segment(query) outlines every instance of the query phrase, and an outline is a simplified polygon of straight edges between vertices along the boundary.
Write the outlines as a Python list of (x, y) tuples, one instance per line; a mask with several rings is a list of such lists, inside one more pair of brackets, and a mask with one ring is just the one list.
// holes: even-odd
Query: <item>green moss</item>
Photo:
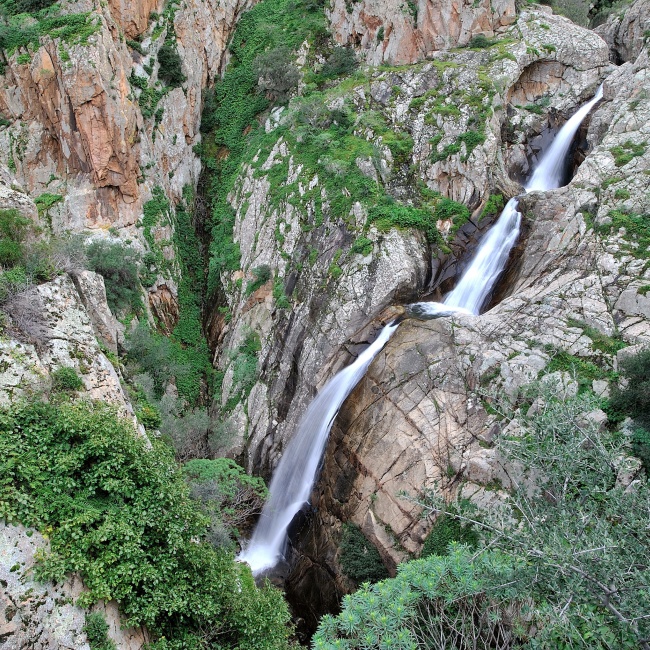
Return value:
[(627, 140), (624, 144), (611, 148), (610, 151), (613, 155), (615, 164), (618, 168), (624, 166), (636, 157), (642, 156), (645, 152), (647, 144), (646, 141), (635, 145), (631, 140)]
[(626, 343), (621, 340), (620, 336), (609, 336), (583, 322), (573, 319), (569, 319), (567, 323), (570, 327), (576, 327), (580, 328), (585, 336), (589, 337), (592, 341), (592, 348), (602, 352), (611, 356), (615, 356), (618, 351), (626, 346)]
[(634, 256), (640, 259), (650, 259), (650, 216), (638, 214), (624, 209), (618, 209), (612, 210), (608, 213), (611, 223), (607, 224), (603, 224), (595, 228), (598, 233), (605, 235), (609, 235), (620, 232), (625, 243), (622, 248), (625, 252)]
[(375, 546), (367, 539), (358, 527), (353, 524), (345, 523), (343, 527), (343, 533), (340, 548), (340, 563), (345, 574), (357, 583), (374, 582), (388, 577), (388, 573)]

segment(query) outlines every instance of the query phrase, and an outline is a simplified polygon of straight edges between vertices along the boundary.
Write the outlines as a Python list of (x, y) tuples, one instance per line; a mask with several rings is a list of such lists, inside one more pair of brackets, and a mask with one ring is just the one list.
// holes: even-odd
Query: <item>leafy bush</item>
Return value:
[(30, 220), (22, 216), (18, 210), (14, 209), (2, 209), (0, 212), (0, 237), (4, 240), (20, 243), (24, 241), (27, 233), (32, 224)]
[(255, 278), (247, 284), (245, 293), (248, 296), (267, 283), (271, 279), (272, 275), (270, 267), (267, 265), (263, 265), (252, 269), (252, 273)]
[(297, 88), (300, 77), (298, 69), (291, 61), (293, 57), (291, 50), (285, 46), (280, 46), (257, 56), (253, 63), (253, 71), (257, 79), (257, 87), (261, 92), (265, 92), (277, 101), (283, 102), (287, 100), (292, 90)]
[(469, 48), (477, 48), (482, 49), (490, 47), (492, 43), (488, 37), (483, 34), (478, 34), (473, 36), (469, 42), (468, 45)]
[(108, 637), (108, 625), (101, 613), (97, 612), (87, 613), (83, 630), (86, 634), (89, 646), (91, 650), (115, 650), (116, 647), (114, 641)]
[(620, 366), (620, 371), (627, 381), (624, 388), (614, 384), (607, 411), (621, 419), (626, 416), (632, 417), (639, 428), (633, 433), (633, 452), (643, 461), (646, 471), (650, 476), (650, 349), (645, 349), (621, 361)]
[(217, 530), (223, 527), (229, 538), (237, 538), (242, 527), (251, 523), (252, 517), (259, 514), (268, 495), (268, 491), (262, 479), (248, 475), (245, 470), (232, 460), (224, 457), (213, 460), (199, 459), (188, 461), (183, 467), (183, 473), (191, 488), (191, 495), (203, 504), (204, 510), (211, 520), (212, 529)]
[(6, 271), (0, 272), (0, 304), (6, 303), (29, 287), (30, 283), (24, 268), (19, 265)]
[(351, 48), (336, 46), (330, 55), (327, 59), (321, 71), (320, 76), (326, 79), (328, 79), (350, 74), (356, 70), (359, 64), (354, 51)]
[(70, 367), (62, 367), (55, 370), (51, 373), (52, 383), (53, 390), (65, 392), (82, 390), (84, 384), (74, 368)]
[(586, 27), (589, 22), (589, 18), (590, 2), (587, 0), (552, 0), (551, 4), (555, 12), (568, 18), (576, 24)]
[(343, 527), (343, 533), (340, 548), (340, 561), (344, 574), (359, 584), (367, 581), (374, 582), (388, 577), (388, 572), (375, 546), (367, 540), (365, 536), (356, 525), (345, 523)]
[(522, 603), (513, 599), (510, 586), (515, 565), (510, 558), (491, 550), (475, 557), (463, 546), (453, 545), (447, 557), (434, 556), (401, 564), (396, 578), (364, 586), (352, 595), (344, 596), (342, 612), (336, 616), (324, 616), (312, 641), (314, 650), (334, 650), (338, 648), (353, 650), (388, 648), (399, 650), (437, 649), (474, 650), (478, 648), (497, 648), (501, 650), (518, 647), (525, 638), (526, 621)]
[[(537, 629), (530, 647), (547, 649), (556, 648), (638, 648), (650, 632), (650, 622), (645, 616), (650, 605), (647, 583), (650, 564), (650, 530), (640, 512), (646, 510), (650, 501), (650, 487), (646, 480), (637, 481), (631, 491), (618, 481), (620, 464), (629, 453), (629, 439), (619, 431), (601, 429), (598, 423), (584, 417), (600, 405), (598, 398), (588, 393), (569, 398), (562, 386), (546, 382), (534, 385), (516, 415), (519, 431), (510, 435), (501, 435), (496, 441), (498, 452), (508, 465), (522, 468), (523, 474), (517, 479), (521, 488), (511, 490), (507, 500), (498, 507), (479, 511), (459, 503), (455, 510), (448, 507), (435, 491), (416, 501), (423, 506), (425, 516), (442, 512), (479, 527), (485, 549), (496, 549), (513, 558), (515, 570), (511, 580), (512, 598), (530, 603), (530, 613)], [(537, 410), (525, 416), (530, 397), (536, 398)]]
[(16, 265), (22, 258), (23, 250), (21, 243), (7, 239), (0, 239), (0, 266), (9, 267)]
[(280, 592), (268, 585), (257, 589), (248, 568), (235, 562), (231, 554), (205, 544), (208, 520), (198, 511), (181, 474), (164, 443), (137, 436), (132, 423), (117, 416), (112, 408), (94, 402), (22, 403), (0, 412), (0, 518), (49, 532), (50, 548), (41, 557), (36, 573), (39, 580), (61, 581), (71, 573), (79, 573), (87, 589), (76, 602), (86, 607), (100, 600), (117, 600), (129, 626), (145, 624), (159, 639), (152, 647), (167, 650), (205, 647), (236, 648), (240, 650), (279, 650), (287, 647), (289, 613)]
[(120, 242), (98, 239), (89, 244), (86, 251), (88, 260), (89, 268), (103, 276), (105, 282), (108, 306), (115, 313), (127, 311), (138, 312), (142, 309), (141, 288), (139, 278), (140, 254), (134, 248), (124, 245)]
[(448, 554), (449, 549), (451, 542), (457, 542), (466, 545), (471, 549), (476, 548), (480, 537), (471, 524), (466, 524), (458, 519), (447, 515), (441, 515), (435, 521), (424, 543), (420, 556), (423, 558), (432, 555), (444, 556)]
[(31, 46), (38, 47), (41, 37), (47, 35), (54, 39), (61, 39), (64, 43), (77, 44), (86, 44), (89, 37), (100, 29), (101, 22), (91, 12), (74, 14), (56, 15), (58, 5), (54, 4), (41, 10), (34, 15), (20, 14), (12, 15), (4, 24), (0, 25), (0, 49), (4, 50), (9, 54), (13, 54), (18, 48)]
[(10, 16), (25, 13), (36, 13), (55, 4), (56, 0), (0, 0), (0, 11), (4, 14)]
[(161, 79), (171, 87), (178, 87), (184, 82), (186, 78), (182, 71), (182, 61), (176, 47), (166, 42), (158, 52), (158, 61), (159, 65), (158, 76)]

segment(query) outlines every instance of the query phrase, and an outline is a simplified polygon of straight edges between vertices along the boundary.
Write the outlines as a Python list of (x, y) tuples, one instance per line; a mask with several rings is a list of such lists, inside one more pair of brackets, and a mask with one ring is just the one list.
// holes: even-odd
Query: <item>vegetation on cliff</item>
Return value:
[[(147, 625), (158, 639), (152, 647), (158, 649), (213, 647), (257, 650), (286, 648), (289, 632), (287, 607), (279, 591), (269, 585), (257, 589), (247, 566), (235, 563), (230, 550), (215, 547), (206, 541), (209, 520), (196, 505), (167, 445), (154, 438), (150, 441), (136, 433), (131, 422), (118, 417), (110, 406), (82, 401), (71, 401), (63, 396), (51, 395), (49, 403), (16, 404), (0, 413), (0, 518), (45, 532), (51, 547), (42, 553), (37, 574), (42, 580), (62, 581), (67, 574), (79, 573), (87, 589), (77, 601), (86, 607), (100, 600), (117, 600), (130, 625)], [(237, 492), (233, 482), (249, 480), (234, 476), (232, 467), (228, 472), (209, 472), (209, 479), (219, 481), (225, 496)], [(197, 468), (199, 478), (205, 470)]]
[[(384, 647), (397, 648), (446, 647), (452, 640), (456, 648), (488, 647), (617, 649), (647, 647), (649, 633), (650, 532), (646, 523), (650, 502), (650, 486), (643, 475), (633, 482), (625, 476), (636, 472), (629, 452), (647, 454), (647, 430), (603, 429), (591, 415), (600, 402), (587, 392), (572, 397), (543, 383), (531, 388), (516, 414), (521, 430), (498, 438), (497, 446), (510, 467), (521, 467), (521, 474), (499, 504), (485, 511), (464, 501), (449, 507), (434, 489), (417, 499), (426, 516), (435, 515), (461, 524), (445, 558), (439, 554), (400, 566), (397, 578), (366, 587), (345, 600), (341, 615), (323, 618), (313, 646), (322, 650), (339, 647)], [(611, 409), (637, 417), (637, 426), (645, 427), (649, 360), (647, 350), (623, 366), (632, 382), (629, 388), (615, 390)], [(456, 545), (455, 538), (466, 540), (469, 525), (478, 549)]]

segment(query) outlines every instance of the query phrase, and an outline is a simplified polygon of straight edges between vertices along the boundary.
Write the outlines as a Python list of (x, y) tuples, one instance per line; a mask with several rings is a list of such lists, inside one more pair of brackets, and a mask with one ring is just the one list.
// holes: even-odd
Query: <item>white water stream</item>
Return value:
[[(332, 424), (343, 402), (363, 376), (370, 364), (398, 327), (398, 322), (385, 326), (375, 341), (350, 365), (330, 379), (308, 408), (275, 470), (269, 489), (269, 496), (252, 537), (238, 557), (240, 561), (247, 562), (255, 575), (274, 568), (284, 557), (288, 540), (287, 530), (294, 517), (307, 503)], [(410, 305), (411, 312), (426, 317), (439, 317), (456, 313), (477, 314), (504, 268), (511, 250), (518, 237), (521, 219), (517, 199), (513, 198), (506, 205), (500, 217), (481, 242), (474, 258), (454, 290), (448, 294), (443, 303), (423, 302)], [(559, 132), (526, 185), (526, 191), (544, 191), (558, 187), (562, 181), (567, 155), (576, 132), (591, 109), (602, 97), (602, 85), (593, 99), (578, 110)]]
[[(471, 263), (464, 273), (457, 285), (446, 297), (443, 303), (432, 302), (416, 303), (410, 306), (412, 313), (430, 317), (438, 317), (460, 312), (478, 315), (483, 304), (493, 288), (496, 281), (506, 265), (510, 252), (519, 235), (521, 219), (521, 214), (518, 210), (518, 201), (516, 197), (509, 200), (497, 221), (482, 240)], [(593, 107), (603, 97), (603, 89), (601, 85), (594, 98), (579, 109), (561, 128), (525, 186), (526, 192), (551, 190), (559, 187), (562, 182), (565, 170), (567, 156), (573, 140), (582, 122)]]

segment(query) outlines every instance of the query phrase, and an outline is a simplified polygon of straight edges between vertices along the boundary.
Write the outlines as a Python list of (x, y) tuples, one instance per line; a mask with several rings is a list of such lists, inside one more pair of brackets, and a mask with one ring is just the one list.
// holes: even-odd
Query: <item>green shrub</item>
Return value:
[(138, 312), (142, 309), (141, 288), (139, 279), (140, 255), (135, 249), (120, 242), (98, 239), (90, 243), (86, 250), (89, 268), (103, 276), (105, 282), (108, 305), (113, 313), (130, 312)]
[(15, 15), (25, 13), (35, 13), (47, 8), (55, 4), (56, 0), (1, 0), (0, 5), (2, 13), (9, 15)]
[(20, 266), (16, 266), (8, 270), (0, 272), (0, 305), (6, 302), (12, 297), (22, 292), (28, 287), (30, 283), (26, 273), (24, 267)]
[(478, 34), (473, 36), (466, 47), (482, 49), (490, 47), (492, 43), (491, 43), (490, 39), (483, 34)]
[(248, 282), (245, 293), (247, 297), (264, 285), (271, 279), (272, 275), (270, 267), (267, 265), (263, 265), (252, 269), (252, 272), (254, 279)]
[(167, 447), (158, 440), (138, 437), (130, 420), (118, 418), (113, 408), (93, 402), (22, 403), (0, 412), (0, 518), (48, 532), (49, 550), (40, 557), (36, 572), (37, 579), (58, 582), (74, 572), (82, 578), (86, 589), (76, 601), (83, 608), (101, 600), (117, 600), (127, 625), (146, 625), (154, 636), (153, 648), (171, 650), (203, 647), (206, 632), (223, 648), (246, 650), (280, 650), (287, 647), (289, 613), (279, 591), (267, 584), (258, 590), (247, 567), (235, 562), (231, 554), (205, 543), (208, 519), (200, 513)]
[(589, 20), (590, 1), (586, 0), (552, 0), (551, 4), (555, 12), (568, 18), (575, 23), (584, 27), (588, 26)]
[(108, 625), (101, 613), (97, 612), (87, 613), (83, 630), (86, 634), (89, 646), (91, 650), (115, 650), (116, 646), (114, 642), (108, 636)]
[(7, 267), (11, 267), (17, 264), (22, 259), (23, 253), (23, 248), (21, 243), (7, 239), (0, 239), (0, 266)]
[(257, 56), (253, 63), (253, 71), (257, 79), (257, 86), (260, 92), (266, 92), (276, 100), (282, 102), (287, 100), (292, 90), (296, 89), (301, 76), (297, 67), (292, 63), (293, 55), (290, 49), (285, 46), (280, 46)]
[(388, 572), (376, 548), (365, 536), (358, 527), (353, 524), (345, 523), (343, 527), (343, 533), (340, 548), (340, 563), (345, 574), (357, 583), (370, 582), (375, 582), (384, 578), (388, 577)]
[(442, 515), (437, 518), (432, 527), (430, 532), (425, 541), (421, 552), (420, 557), (424, 558), (433, 555), (444, 556), (448, 554), (450, 545), (453, 541), (466, 545), (470, 548), (476, 548), (479, 538), (478, 534), (471, 525), (465, 525), (458, 519), (446, 515)]
[(55, 370), (51, 373), (52, 382), (52, 386), (55, 391), (70, 392), (81, 390), (84, 384), (74, 368), (70, 367), (62, 367)]
[(645, 349), (621, 361), (620, 366), (620, 371), (627, 381), (624, 389), (617, 385), (613, 385), (608, 407), (608, 413), (616, 419), (620, 420), (624, 417), (631, 417), (638, 426), (633, 435), (632, 441), (633, 453), (643, 461), (645, 469), (650, 475), (650, 349)]
[(172, 45), (165, 43), (158, 52), (158, 60), (159, 66), (158, 77), (164, 81), (171, 87), (178, 87), (184, 82), (186, 78), (182, 71), (182, 60), (176, 48)]
[(191, 495), (202, 503), (206, 514), (210, 517), (212, 529), (223, 528), (231, 539), (239, 537), (239, 529), (250, 524), (253, 517), (259, 514), (268, 495), (268, 491), (262, 479), (248, 475), (245, 470), (231, 459), (219, 458), (213, 460), (201, 459), (190, 460), (183, 465), (183, 473), (192, 490)]
[(350, 250), (350, 254), (359, 254), (365, 256), (369, 255), (373, 250), (373, 241), (366, 237), (360, 237), (355, 240)]
[[(522, 603), (512, 597), (513, 560), (499, 553), (488, 551), (475, 557), (466, 548), (455, 545), (447, 557), (433, 556), (400, 564), (396, 578), (362, 586), (356, 593), (344, 597), (341, 614), (324, 616), (312, 641), (314, 650), (334, 650), (341, 647), (350, 650), (389, 648), (401, 650), (416, 650), (420, 648), (465, 650), (520, 647), (526, 636), (526, 612), (522, 612)], [(506, 638), (512, 645), (497, 642)]]
[(336, 46), (330, 55), (327, 59), (320, 73), (321, 77), (328, 79), (350, 74), (356, 70), (359, 64), (354, 51), (352, 48)]
[(2, 209), (0, 212), (0, 237), (15, 242), (23, 242), (32, 223), (30, 220), (22, 216), (18, 210), (14, 209)]
[(156, 430), (161, 426), (162, 420), (160, 412), (153, 406), (145, 404), (137, 412), (137, 417), (140, 423), (148, 430)]

